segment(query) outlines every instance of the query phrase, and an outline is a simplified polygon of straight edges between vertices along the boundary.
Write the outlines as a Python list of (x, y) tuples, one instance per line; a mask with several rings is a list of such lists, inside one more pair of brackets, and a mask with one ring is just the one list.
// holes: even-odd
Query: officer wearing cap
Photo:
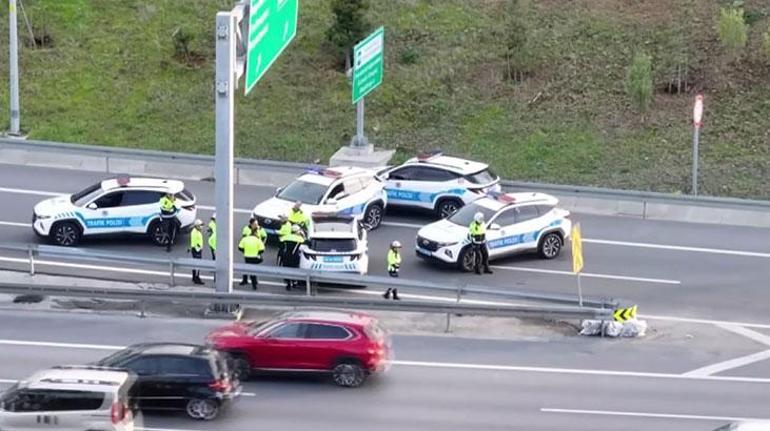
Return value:
[(483, 212), (478, 212), (474, 215), (474, 219), (469, 226), (469, 235), (474, 252), (474, 267), (476, 274), (481, 274), (481, 270), (483, 266), (484, 273), (491, 274), (493, 273), (489, 266), (489, 257), (486, 238), (486, 231), (485, 218)]
[(309, 219), (302, 210), (302, 202), (297, 201), (292, 208), (288, 216), (288, 220), (292, 225), (296, 225), (300, 227), (304, 232), (307, 232), (309, 225)]
[(216, 259), (216, 248), (217, 244), (216, 239), (216, 213), (213, 213), (208, 224), (208, 244), (211, 253), (212, 259)]
[[(190, 234), (190, 246), (188, 250), (192, 255), (192, 259), (202, 259), (203, 240), (202, 227), (203, 223), (200, 219), (196, 219)], [(200, 285), (204, 284), (200, 277), (200, 269), (192, 269), (192, 282), (195, 284)]]
[[(401, 260), (401, 253), (400, 255), (401, 243), (398, 241), (393, 241), (391, 244), (387, 254), (387, 268), (388, 272), (391, 277), (398, 277)], [(383, 295), (385, 299), (390, 299), (391, 292), (394, 300), (399, 300), (397, 287), (390, 288), (390, 286)]]
[[(285, 237), (283, 243), (283, 254), (281, 258), (281, 266), (288, 267), (298, 268), (300, 259), (300, 246), (306, 241), (302, 230), (299, 225), (292, 225), (290, 234)], [(291, 290), (292, 287), (296, 286), (297, 282), (294, 280), (285, 279), (286, 290)]]

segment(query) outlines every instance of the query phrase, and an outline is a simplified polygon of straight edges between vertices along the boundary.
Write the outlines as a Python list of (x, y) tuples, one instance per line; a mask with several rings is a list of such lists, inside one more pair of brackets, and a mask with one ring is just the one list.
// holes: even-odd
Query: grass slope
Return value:
[[(519, 85), (504, 79), (503, 37), (505, 30), (502, 0), (392, 0), (371, 2), (370, 21), (386, 27), (386, 67), (384, 84), (367, 99), (367, 134), (376, 145), (396, 149), (399, 161), (421, 149), (441, 147), (448, 152), (487, 161), (505, 177), (522, 180), (581, 184), (685, 193), (689, 189), (691, 138), (690, 113), (694, 91), (704, 91), (707, 99), (701, 157), (701, 188), (707, 194), (770, 198), (770, 66), (759, 57), (761, 33), (769, 27), (770, 5), (764, 0), (744, 1), (752, 21), (749, 45), (743, 57), (733, 64), (725, 59), (716, 40), (714, 18), (722, 1), (710, 0), (674, 0), (537, 0), (532, 20), (535, 61), (532, 75)], [(37, 139), (201, 153), (213, 153), (213, 24), (216, 11), (226, 8), (230, 2), (219, 0), (23, 0), (35, 32), (53, 37), (53, 47), (22, 49), (22, 125)], [(300, 0), (300, 21), (297, 38), (249, 97), (237, 96), (236, 153), (241, 156), (301, 161), (326, 160), (339, 146), (347, 143), (355, 127), (348, 83), (330, 55), (324, 35), (332, 20), (328, 0)], [(665, 82), (663, 66), (672, 57), (673, 45), (690, 57), (692, 91), (678, 97), (657, 91), (650, 113), (642, 119), (633, 112), (624, 93), (625, 68), (638, 48), (653, 56), (657, 89)], [(203, 60), (190, 66), (175, 59), (171, 33), (180, 26), (196, 35), (191, 46)], [(0, 45), (7, 46), (7, 10), (2, 10)], [(0, 87), (0, 105), (8, 107), (7, 85)], [(0, 51), (0, 64), (7, 65), (7, 48)], [(20, 34), (29, 39), (20, 17)]]

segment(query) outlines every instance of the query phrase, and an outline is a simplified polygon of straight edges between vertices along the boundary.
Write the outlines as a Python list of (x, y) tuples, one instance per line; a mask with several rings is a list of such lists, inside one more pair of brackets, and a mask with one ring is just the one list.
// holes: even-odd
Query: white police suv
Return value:
[(314, 215), (308, 234), (308, 242), (300, 247), (300, 268), (320, 271), (353, 273), (366, 275), (368, 271), (368, 254), (367, 231), (358, 220), (350, 216), (344, 217), (336, 216)]
[(387, 202), (383, 184), (375, 175), (375, 171), (354, 167), (312, 168), (286, 186), (278, 189), (275, 196), (257, 205), (252, 214), (269, 234), (276, 234), (280, 226), (280, 216), (287, 216), (295, 202), (302, 202), (302, 211), (310, 218), (314, 213), (333, 214), (341, 216), (351, 216), (364, 222), (369, 228), (374, 229), (380, 225)]
[(166, 193), (174, 193), (179, 210), (177, 217), (180, 229), (187, 228), (193, 224), (197, 214), (195, 195), (185, 189), (181, 181), (121, 176), (117, 178), (105, 180), (90, 186), (77, 193), (47, 199), (39, 203), (34, 207), (32, 224), (35, 234), (47, 238), (55, 244), (63, 246), (74, 246), (85, 236), (112, 234), (147, 234), (154, 243), (165, 246), (169, 237), (162, 228), (159, 217), (160, 209), (159, 200)]
[(541, 193), (494, 193), (477, 200), (465, 206), (448, 218), (427, 225), (419, 230), (416, 240), (416, 254), (423, 258), (456, 265), (463, 271), (473, 271), (474, 257), (470, 246), (469, 227), (476, 213), (480, 212), (485, 216), (486, 226), (486, 237), (490, 260), (521, 252), (537, 252), (542, 258), (552, 259), (558, 256), (571, 230), (570, 212), (557, 207), (558, 201), (555, 197)]
[(427, 153), (422, 153), (401, 165), (380, 171), (379, 176), (384, 180), (389, 205), (426, 209), (434, 211), (441, 218), (446, 218), (463, 206), (483, 196), (487, 193), (500, 191), (499, 177), (492, 172), (487, 164), (443, 155), (439, 150)]

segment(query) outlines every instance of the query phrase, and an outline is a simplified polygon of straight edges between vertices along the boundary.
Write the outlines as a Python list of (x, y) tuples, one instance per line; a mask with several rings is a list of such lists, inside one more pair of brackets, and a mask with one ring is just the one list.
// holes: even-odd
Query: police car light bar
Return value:
[(491, 191), (486, 194), (490, 197), (500, 202), (508, 204), (511, 203), (515, 203), (516, 201), (515, 197), (514, 197), (509, 194), (501, 192), (499, 192)]
[(127, 186), (130, 182), (130, 177), (127, 175), (121, 175), (116, 178), (116, 180), (117, 184), (121, 187), (123, 187)]
[(330, 169), (326, 169), (322, 171), (322, 175), (329, 177), (336, 178), (343, 176), (343, 173), (340, 172), (335, 170)]
[(433, 149), (435, 150), (424, 151), (419, 153), (417, 156), (418, 161), (426, 161), (439, 156), (443, 155), (443, 153), (441, 149)]

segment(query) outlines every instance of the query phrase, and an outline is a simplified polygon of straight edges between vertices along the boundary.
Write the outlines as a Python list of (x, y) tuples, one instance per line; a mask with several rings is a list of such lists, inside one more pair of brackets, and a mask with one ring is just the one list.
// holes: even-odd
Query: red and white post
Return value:
[(704, 98), (702, 94), (698, 94), (695, 99), (693, 111), (693, 124), (694, 128), (693, 141), (692, 179), (692, 186), (691, 190), (693, 195), (698, 195), (698, 172), (699, 150), (699, 135), (702, 124), (703, 110), (703, 100)]

